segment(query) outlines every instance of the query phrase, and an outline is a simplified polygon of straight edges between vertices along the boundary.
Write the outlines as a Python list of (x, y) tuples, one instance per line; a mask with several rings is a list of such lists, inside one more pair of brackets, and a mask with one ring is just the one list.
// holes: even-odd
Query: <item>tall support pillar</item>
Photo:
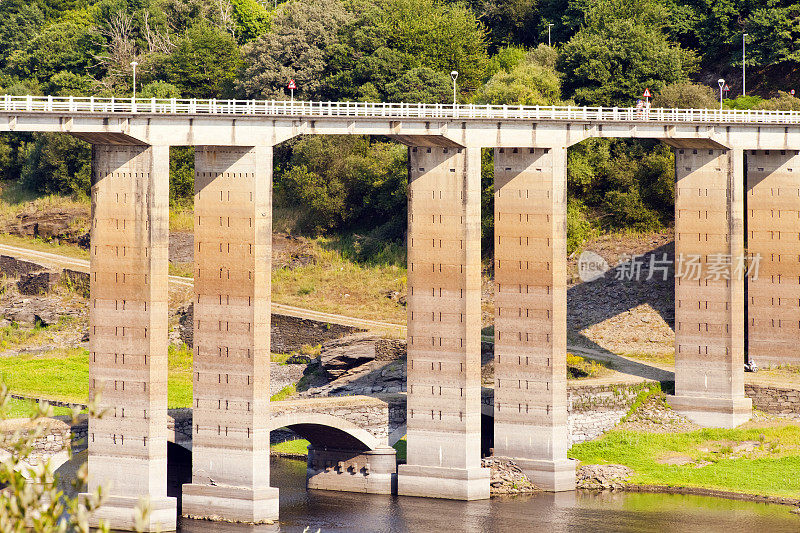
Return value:
[(676, 150), (675, 241), (676, 266), (675, 273), (675, 395), (669, 400), (672, 407), (700, 425), (712, 427), (734, 427), (751, 418), (752, 401), (744, 396), (744, 277), (735, 270), (744, 253), (744, 165), (742, 149), (695, 149), (683, 148)]
[(785, 364), (800, 364), (800, 220), (800, 154), (794, 150), (748, 150), (746, 155), (747, 201), (747, 249), (754, 269), (748, 279), (748, 357), (759, 366), (771, 366)]
[(402, 495), (471, 500), (489, 498), (489, 470), (480, 467), (481, 426), (480, 391), (481, 264), (480, 247), (480, 149), (473, 148), (413, 147), (409, 149), (408, 279), (407, 436), (407, 464), (398, 467), (398, 493)]
[(269, 406), (270, 316), (272, 148), (268, 146), (244, 147), (202, 146), (195, 149), (195, 193), (194, 206), (195, 252), (193, 456), (192, 483), (183, 486), (182, 515), (187, 516), (253, 523), (275, 520), (278, 516), (278, 490), (269, 486)]
[(495, 352), (494, 455), (513, 458), (533, 483), (547, 491), (565, 491), (575, 489), (575, 463), (567, 458), (568, 447), (566, 371), (566, 147), (547, 148), (495, 148), (494, 248), (495, 258)]
[(145, 527), (147, 531), (175, 529), (176, 520), (176, 500), (167, 496), (167, 404), (168, 198), (169, 146), (130, 146), (94, 145), (93, 152), (92, 216), (90, 263), (90, 387), (101, 394), (99, 409), (106, 411), (102, 418), (89, 420), (88, 448), (89, 488), (92, 492), (100, 486), (111, 497), (92, 517), (93, 525), (103, 518), (115, 529), (134, 530), (136, 507), (142, 498), (149, 498), (151, 512)]

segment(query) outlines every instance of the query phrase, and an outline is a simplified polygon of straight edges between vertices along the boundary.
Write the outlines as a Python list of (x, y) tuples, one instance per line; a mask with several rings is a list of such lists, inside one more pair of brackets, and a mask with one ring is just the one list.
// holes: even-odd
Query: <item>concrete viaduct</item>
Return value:
[(537, 485), (554, 492), (573, 489), (575, 469), (567, 458), (566, 399), (566, 184), (568, 147), (591, 137), (656, 138), (674, 147), (676, 162), (676, 255), (698, 255), (702, 265), (719, 256), (738, 258), (746, 252), (762, 254), (759, 279), (749, 281), (747, 305), (744, 278), (676, 280), (676, 395), (670, 399), (674, 408), (703, 425), (732, 427), (750, 418), (751, 405), (742, 388), (746, 330), (750, 355), (760, 362), (800, 361), (800, 117), (797, 113), (654, 109), (644, 116), (631, 109), (296, 102), (102, 99), (0, 96), (0, 132), (62, 132), (93, 144), (90, 343), (92, 388), (102, 391), (106, 417), (89, 422), (89, 467), (92, 486), (111, 486), (111, 496), (100, 512), (116, 528), (130, 527), (139, 497), (151, 497), (151, 528), (175, 528), (176, 503), (166, 495), (168, 147), (195, 145), (195, 272), (193, 482), (183, 487), (183, 514), (255, 522), (278, 518), (278, 490), (269, 486), (269, 380), (272, 147), (302, 134), (383, 135), (409, 146), (407, 463), (397, 469), (398, 494), (463, 500), (489, 498), (489, 471), (480, 467), (480, 277), (480, 150), (495, 149), (495, 454), (515, 459)]

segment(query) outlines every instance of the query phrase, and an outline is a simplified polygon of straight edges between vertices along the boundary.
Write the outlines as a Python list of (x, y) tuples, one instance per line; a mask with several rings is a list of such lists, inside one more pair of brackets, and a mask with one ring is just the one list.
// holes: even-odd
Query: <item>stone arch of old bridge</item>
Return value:
[(310, 442), (307, 464), (307, 487), (313, 489), (335, 490), (379, 494), (391, 494), (396, 491), (396, 450), (387, 444), (388, 416), (380, 416), (383, 435), (378, 437), (359, 425), (344, 418), (324, 413), (288, 411), (270, 418), (270, 429), (287, 428)]
[[(213, 485), (197, 475), (183, 490), (183, 513), (252, 522), (277, 518), (277, 490), (269, 487), (269, 361), (272, 146), (300, 134), (385, 135), (409, 146), (407, 462), (397, 472), (399, 494), (471, 500), (489, 497), (489, 474), (480, 464), (480, 149), (495, 148), (495, 454), (513, 457), (535, 483), (551, 491), (574, 488), (574, 467), (566, 457), (566, 148), (589, 137), (654, 138), (673, 146), (676, 156), (676, 254), (697, 255), (702, 266), (721, 256), (737, 259), (748, 249), (769, 256), (757, 282), (749, 282), (747, 325), (743, 279), (676, 279), (676, 394), (671, 400), (674, 407), (704, 425), (733, 426), (750, 417), (750, 402), (744, 397), (743, 366), (745, 327), (757, 359), (799, 360), (800, 338), (800, 113), (654, 109), (646, 114), (615, 108), (461, 106), (319, 102), (140, 100), (0, 96), (0, 132), (63, 132), (93, 143), (90, 344), (91, 387), (104, 389), (103, 403), (111, 415), (89, 423), (90, 487), (112, 480), (115, 491), (95, 516), (110, 518), (115, 528), (130, 528), (139, 497), (149, 495), (152, 508), (150, 529), (175, 527), (175, 502), (165, 495), (166, 442), (168, 158), (169, 146), (195, 145), (195, 265), (193, 470), (212, 473)], [(745, 174), (749, 207), (744, 210)]]

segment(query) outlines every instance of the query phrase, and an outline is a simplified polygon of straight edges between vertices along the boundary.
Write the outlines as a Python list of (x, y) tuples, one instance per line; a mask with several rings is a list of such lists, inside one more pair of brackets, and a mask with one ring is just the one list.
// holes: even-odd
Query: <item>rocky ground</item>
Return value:
[(671, 409), (666, 403), (665, 395), (651, 395), (638, 409), (628, 415), (626, 419), (618, 425), (617, 429), (624, 430), (655, 433), (673, 433), (693, 431), (701, 427)]
[(482, 459), (482, 467), (489, 468), (491, 473), (490, 482), (490, 493), (493, 495), (503, 495), (526, 494), (542, 491), (532, 483), (514, 461), (509, 459), (498, 457), (489, 457)]
[(583, 465), (579, 467), (576, 476), (576, 480), (577, 488), (595, 490), (619, 490), (624, 488), (633, 473), (631, 469), (622, 465), (612, 465)]

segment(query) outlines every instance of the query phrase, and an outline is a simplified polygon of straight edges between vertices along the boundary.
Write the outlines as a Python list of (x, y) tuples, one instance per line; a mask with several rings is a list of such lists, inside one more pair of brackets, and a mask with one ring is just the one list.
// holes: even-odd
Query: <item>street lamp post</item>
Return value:
[(132, 67), (133, 71), (133, 82), (132, 103), (132, 111), (136, 111), (136, 68), (139, 62), (134, 61), (130, 63)]
[(551, 29), (554, 25), (553, 23), (549, 23), (548, 26), (548, 46), (550, 47), (552, 46), (551, 41)]
[(718, 82), (720, 93), (720, 111), (722, 111), (723, 107), (723, 89), (725, 85), (725, 80), (721, 78), (717, 80), (719, 81)]
[(453, 102), (454, 110), (457, 104), (457, 87), (456, 82), (458, 75), (458, 71), (453, 70), (452, 72), (451, 70), (451, 75), (453, 82)]
[(742, 40), (742, 95), (745, 96), (746, 94), (746, 50), (745, 46), (746, 38), (748, 35), (747, 33), (743, 33)]

